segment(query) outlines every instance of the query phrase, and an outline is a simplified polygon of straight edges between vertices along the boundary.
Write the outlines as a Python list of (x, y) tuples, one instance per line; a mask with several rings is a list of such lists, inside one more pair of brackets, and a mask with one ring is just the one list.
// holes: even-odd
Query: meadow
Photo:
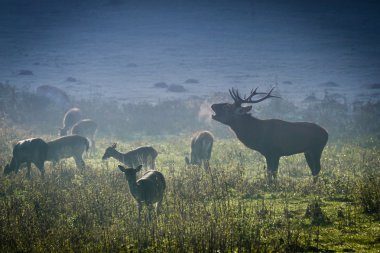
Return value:
[[(267, 183), (264, 157), (245, 147), (227, 130), (220, 126), (209, 127), (216, 134), (209, 172), (194, 166), (186, 166), (184, 159), (189, 153), (192, 129), (198, 125), (198, 129), (207, 128), (195, 118), (175, 121), (175, 113), (166, 125), (172, 122), (172, 134), (148, 134), (134, 130), (131, 125), (126, 124), (129, 131), (122, 136), (111, 130), (116, 124), (100, 129), (96, 154), (85, 158), (86, 168), (82, 171), (76, 168), (74, 161), (70, 159), (64, 160), (54, 166), (50, 162), (45, 163), (46, 175), (43, 181), (37, 169), (33, 168), (31, 180), (26, 179), (26, 170), (7, 176), (0, 175), (0, 252), (376, 252), (380, 251), (380, 140), (376, 131), (377, 122), (364, 124), (355, 136), (350, 131), (358, 128), (354, 121), (343, 130), (333, 128), (329, 129), (331, 137), (322, 155), (322, 168), (318, 181), (314, 184), (303, 154), (281, 158), (277, 182), (271, 184)], [(155, 167), (165, 175), (167, 186), (161, 214), (150, 222), (144, 218), (139, 224), (136, 205), (123, 174), (117, 168), (118, 162), (112, 159), (101, 161), (104, 150), (114, 141), (118, 141), (118, 149), (124, 152), (143, 145), (152, 145), (159, 152)], [(47, 118), (45, 125), (37, 119), (30, 125), (5, 112), (0, 120), (0, 170), (10, 161), (12, 145), (18, 140), (38, 135), (46, 139), (55, 138), (54, 127), (46, 123), (62, 117), (54, 113), (43, 115)], [(178, 104), (184, 105), (182, 114), (198, 112), (188, 101), (183, 103), (175, 102), (168, 103), (175, 112)], [(155, 108), (162, 113), (159, 106), (141, 105), (127, 109), (139, 111), (133, 114), (128, 111), (130, 118), (137, 117), (147, 108)], [(83, 102), (77, 102), (84, 108), (96, 109), (95, 105), (87, 107)], [(361, 113), (359, 118), (363, 124), (367, 114)], [(157, 132), (169, 129), (156, 125)], [(97, 117), (111, 117), (109, 113), (103, 113)], [(122, 105), (114, 110), (127, 110)], [(143, 124), (141, 128), (144, 132), (147, 125)], [(128, 122), (125, 117), (117, 120)], [(2, 106), (3, 112), (10, 109)], [(373, 111), (367, 110), (369, 116)]]

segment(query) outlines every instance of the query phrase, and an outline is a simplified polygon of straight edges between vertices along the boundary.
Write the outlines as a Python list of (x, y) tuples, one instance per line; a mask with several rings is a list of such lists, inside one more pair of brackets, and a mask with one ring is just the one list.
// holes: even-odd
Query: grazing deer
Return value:
[[(307, 122), (288, 122), (277, 119), (261, 120), (252, 116), (248, 113), (252, 108), (252, 106), (242, 107), (242, 104), (249, 104), (258, 103), (264, 100), (275, 96), (271, 95), (273, 88), (267, 93), (258, 93), (257, 88), (251, 92), (248, 97), (241, 98), (237, 89), (233, 89), (229, 90), (230, 94), (234, 101), (234, 104), (226, 103), (213, 104), (211, 107), (215, 113), (212, 117), (215, 120), (229, 126), (235, 133), (238, 139), (246, 146), (261, 153), (266, 159), (268, 175), (269, 181), (276, 178), (280, 156), (288, 156), (299, 153), (304, 153), (307, 163), (311, 170), (313, 176), (317, 176), (320, 171), (320, 160), (322, 152), (328, 140), (328, 134), (325, 129), (316, 124)], [(265, 96), (256, 100), (251, 100), (257, 94), (265, 94)]]
[(213, 141), (214, 139), (212, 134), (208, 131), (202, 131), (194, 134), (191, 144), (191, 160), (187, 157), (186, 156), (185, 160), (187, 164), (192, 164), (200, 166), (203, 164), (206, 171), (209, 167), (209, 161), (211, 157), (211, 154), (213, 145)]
[(46, 142), (39, 138), (30, 138), (32, 139), (21, 140), (14, 146), (13, 151), (13, 156), (11, 162), (5, 166), (4, 173), (6, 175), (14, 171), (17, 173), (22, 163), (27, 163), (27, 169), (28, 167), (27, 176), (30, 179), (31, 163), (34, 163), (41, 173), (41, 176), (44, 177), (44, 163), (46, 159), (48, 148), (48, 146)]
[(82, 157), (84, 152), (89, 150), (89, 141), (84, 137), (77, 135), (70, 135), (68, 136), (60, 137), (60, 138), (47, 142), (48, 148), (47, 157), (47, 161), (57, 162), (62, 159), (67, 158), (73, 157), (75, 161), (77, 167), (82, 169), (85, 167), (85, 163)]
[(151, 220), (151, 211), (153, 204), (156, 204), (156, 211), (157, 215), (159, 215), (164, 193), (166, 187), (166, 183), (163, 174), (155, 170), (150, 170), (146, 172), (141, 178), (136, 181), (136, 173), (140, 171), (143, 165), (139, 165), (136, 169), (132, 168), (126, 168), (120, 165), (117, 167), (124, 173), (129, 185), (130, 192), (135, 200), (137, 201), (139, 220), (141, 222), (141, 212), (143, 203), (147, 204), (149, 209), (149, 220)]
[(105, 160), (111, 157), (115, 158), (115, 159), (124, 164), (130, 167), (135, 167), (141, 164), (142, 164), (151, 169), (155, 169), (155, 160), (158, 154), (156, 150), (152, 147), (148, 146), (140, 147), (136, 149), (129, 152), (123, 154), (116, 150), (116, 143), (114, 143), (114, 144), (106, 149), (102, 159)]
[(71, 134), (74, 135), (79, 135), (88, 138), (90, 142), (90, 149), (92, 154), (96, 153), (95, 152), (95, 135), (97, 128), (97, 123), (90, 119), (83, 119), (74, 124), (71, 130)]
[(81, 121), (82, 115), (81, 110), (78, 108), (72, 108), (66, 112), (63, 119), (63, 128), (60, 128), (60, 136), (66, 136), (68, 131), (72, 128), (74, 124), (76, 124), (80, 119)]

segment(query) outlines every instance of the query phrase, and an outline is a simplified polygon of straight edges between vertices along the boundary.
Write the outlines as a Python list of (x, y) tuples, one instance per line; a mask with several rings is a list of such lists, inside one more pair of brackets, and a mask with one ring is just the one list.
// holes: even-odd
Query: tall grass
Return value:
[[(100, 161), (101, 154), (109, 140), (100, 139), (98, 152), (95, 157), (86, 159), (87, 165), (84, 171), (77, 170), (72, 160), (63, 161), (55, 166), (46, 162), (46, 178), (42, 180), (37, 169), (33, 170), (32, 179), (27, 181), (24, 171), (8, 177), (0, 176), (0, 251), (9, 252), (23, 251), (48, 252), (68, 251), (81, 252), (248, 252), (282, 252), (332, 250), (353, 250), (362, 251), (380, 248), (378, 233), (380, 229), (378, 211), (372, 207), (373, 200), (378, 201), (379, 188), (374, 184), (368, 184), (368, 178), (379, 178), (377, 172), (369, 169), (378, 166), (380, 150), (363, 148), (354, 143), (347, 143), (342, 145), (330, 144), (323, 155), (323, 167), (318, 184), (313, 184), (307, 164), (301, 155), (281, 159), (278, 182), (274, 185), (267, 185), (265, 178), (264, 159), (248, 150), (235, 140), (216, 140), (210, 172), (206, 173), (202, 168), (185, 166), (184, 158), (189, 144), (187, 139), (169, 138), (151, 143), (158, 151), (157, 168), (166, 176), (167, 186), (161, 215), (150, 223), (145, 218), (139, 225), (136, 204), (131, 196), (124, 175), (116, 169), (118, 163), (114, 160)], [(120, 149), (127, 150), (141, 143), (121, 143)], [(325, 222), (320, 222), (318, 214), (313, 203), (317, 203)], [(1, 150), (1, 157), (6, 156), (10, 150)]]

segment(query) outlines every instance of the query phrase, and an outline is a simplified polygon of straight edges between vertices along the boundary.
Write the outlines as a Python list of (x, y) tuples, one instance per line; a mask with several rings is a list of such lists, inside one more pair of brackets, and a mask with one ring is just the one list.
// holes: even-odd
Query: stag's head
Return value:
[[(231, 96), (234, 101), (233, 103), (225, 103), (213, 104), (211, 107), (215, 114), (211, 118), (215, 120), (227, 125), (231, 122), (237, 117), (247, 114), (252, 108), (252, 106), (241, 106), (244, 104), (249, 104), (258, 103), (268, 98), (277, 97), (271, 94), (274, 88), (273, 88), (267, 93), (257, 92), (257, 88), (251, 91), (250, 96), (242, 98), (241, 97), (237, 89), (231, 88), (229, 92)], [(256, 100), (251, 99), (256, 95), (263, 95), (265, 96)]]
[(102, 160), (105, 160), (111, 157), (113, 153), (114, 154), (115, 153), (117, 144), (115, 143), (114, 142), (111, 146), (106, 149), (104, 155), (103, 154)]

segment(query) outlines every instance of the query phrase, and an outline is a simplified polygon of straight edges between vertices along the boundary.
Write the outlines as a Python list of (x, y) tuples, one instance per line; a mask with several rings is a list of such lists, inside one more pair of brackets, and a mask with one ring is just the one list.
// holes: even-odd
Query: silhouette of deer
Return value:
[[(242, 104), (254, 104), (276, 96), (271, 95), (273, 88), (267, 93), (257, 92), (257, 88), (251, 91), (250, 95), (242, 99), (237, 89), (232, 88), (229, 92), (235, 103), (225, 103), (213, 104), (211, 107), (215, 113), (211, 118), (230, 127), (235, 133), (238, 139), (246, 146), (261, 153), (266, 158), (268, 176), (269, 182), (276, 178), (280, 157), (293, 155), (299, 153), (304, 153), (307, 163), (311, 170), (313, 176), (317, 176), (321, 170), (320, 160), (322, 152), (328, 140), (328, 134), (326, 130), (317, 124), (306, 122), (289, 122), (277, 119), (262, 120), (254, 117), (248, 113), (252, 108), (252, 106), (243, 107)], [(253, 97), (262, 94), (265, 96), (256, 100), (252, 100)]]
[(140, 171), (143, 165), (139, 165), (136, 169), (132, 168), (126, 168), (120, 165), (117, 167), (124, 173), (129, 185), (130, 192), (135, 200), (137, 201), (139, 220), (141, 222), (141, 216), (142, 206), (144, 202), (148, 206), (149, 212), (149, 220), (151, 220), (151, 210), (154, 204), (156, 204), (156, 211), (157, 215), (159, 215), (163, 197), (166, 186), (165, 178), (161, 173), (155, 170), (150, 170), (146, 172), (140, 179), (136, 180), (136, 173)]
[(61, 137), (51, 141), (47, 142), (48, 146), (48, 150), (46, 160), (55, 163), (62, 159), (67, 158), (73, 157), (75, 161), (77, 168), (84, 169), (85, 165), (83, 158), (83, 153), (89, 149), (89, 141), (84, 137), (77, 135), (70, 135), (68, 136)]
[(213, 141), (214, 139), (212, 134), (208, 131), (201, 131), (194, 134), (192, 139), (191, 146), (191, 152), (190, 161), (188, 157), (185, 158), (186, 163), (201, 166), (203, 162), (203, 165), (206, 171), (209, 167), (209, 161), (211, 157), (211, 154), (213, 145)]
[(75, 124), (80, 120), (82, 119), (82, 114), (80, 109), (75, 107), (70, 109), (65, 113), (63, 120), (63, 127), (58, 130), (60, 130), (59, 135), (62, 136), (66, 136), (68, 131), (72, 128), (74, 124)]
[(115, 159), (124, 164), (130, 167), (136, 167), (141, 164), (145, 165), (151, 169), (155, 169), (155, 160), (158, 154), (156, 150), (152, 147), (148, 146), (140, 147), (126, 153), (122, 153), (116, 150), (116, 148), (117, 144), (115, 143), (106, 149), (104, 154), (101, 160), (105, 160), (111, 157), (115, 158)]
[(12, 172), (17, 173), (22, 163), (26, 163), (28, 168), (27, 173), (27, 177), (30, 178), (31, 163), (34, 163), (41, 173), (42, 178), (44, 178), (44, 163), (46, 159), (48, 148), (48, 146), (46, 142), (39, 138), (29, 138), (31, 139), (21, 140), (15, 145), (13, 149), (13, 156), (11, 162), (5, 166), (3, 173), (6, 175)]
[(90, 142), (90, 150), (92, 155), (94, 155), (96, 150), (95, 145), (95, 135), (98, 127), (97, 123), (90, 119), (83, 119), (74, 124), (70, 131), (72, 135), (79, 135), (87, 138)]

